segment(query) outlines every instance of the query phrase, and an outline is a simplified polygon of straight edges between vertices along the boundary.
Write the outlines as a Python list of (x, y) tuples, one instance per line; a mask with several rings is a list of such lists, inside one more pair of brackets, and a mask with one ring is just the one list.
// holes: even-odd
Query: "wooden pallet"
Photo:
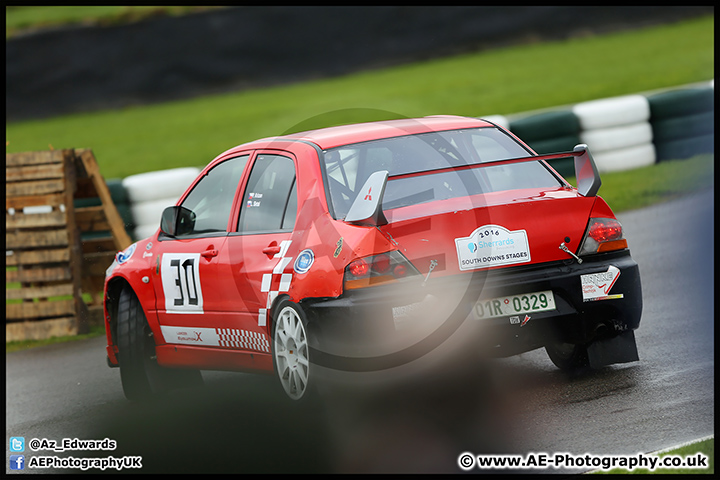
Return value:
[[(39, 339), (87, 332), (91, 319), (91, 310), (97, 312), (101, 306), (104, 271), (110, 264), (115, 253), (131, 244), (91, 150), (62, 150), (6, 154), (6, 340)], [(96, 195), (103, 201), (101, 206), (75, 210), (74, 199)], [(81, 239), (85, 232), (108, 231), (107, 237), (100, 236), (86, 243)], [(83, 301), (82, 292), (89, 293), (89, 302)]]
[(74, 157), (76, 177), (76, 188), (74, 199), (98, 197), (102, 205), (96, 206), (75, 208), (75, 220), (81, 235), (82, 253), (83, 257), (81, 287), (84, 293), (90, 294), (92, 298), (90, 304), (94, 307), (102, 307), (102, 295), (106, 270), (112, 262), (116, 253), (125, 249), (133, 242), (125, 229), (124, 222), (112, 200), (110, 192), (104, 179), (100, 173), (98, 165), (92, 151), (87, 149), (76, 149)]

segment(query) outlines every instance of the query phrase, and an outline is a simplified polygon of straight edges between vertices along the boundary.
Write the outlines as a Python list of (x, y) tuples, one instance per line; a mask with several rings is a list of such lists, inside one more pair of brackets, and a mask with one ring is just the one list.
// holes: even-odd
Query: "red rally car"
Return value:
[[(642, 298), (638, 266), (632, 258), (620, 224), (605, 201), (596, 195), (601, 181), (587, 146), (579, 145), (571, 152), (539, 156), (510, 132), (488, 121), (453, 116), (437, 116), (334, 127), (261, 140), (234, 147), (211, 161), (176, 204), (163, 212), (158, 232), (119, 253), (107, 272), (104, 303), (109, 366), (119, 366), (125, 395), (132, 400), (180, 384), (201, 380), (200, 369), (274, 373), (290, 399), (307, 399), (320, 369), (359, 372), (387, 369), (411, 362), (436, 349), (459, 331), (472, 330), (472, 348), (491, 355), (508, 356), (544, 347), (553, 363), (565, 371), (639, 360), (633, 331), (640, 325)], [(548, 160), (573, 157), (578, 188), (571, 186), (548, 164)]]

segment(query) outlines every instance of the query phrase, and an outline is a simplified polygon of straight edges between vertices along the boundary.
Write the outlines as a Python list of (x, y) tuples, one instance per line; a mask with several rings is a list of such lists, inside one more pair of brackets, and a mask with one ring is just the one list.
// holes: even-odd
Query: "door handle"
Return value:
[(209, 260), (210, 259), (218, 255), (218, 253), (219, 253), (217, 249), (209, 249), (201, 253), (201, 256)]
[(281, 251), (281, 247), (278, 245), (270, 245), (262, 250), (263, 253), (269, 256), (277, 254)]

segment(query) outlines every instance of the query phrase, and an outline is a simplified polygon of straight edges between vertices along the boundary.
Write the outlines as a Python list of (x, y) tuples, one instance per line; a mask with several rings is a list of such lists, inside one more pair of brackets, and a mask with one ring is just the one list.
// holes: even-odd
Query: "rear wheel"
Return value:
[(307, 319), (301, 307), (287, 300), (282, 300), (276, 308), (276, 314), (274, 318), (273, 343), (273, 360), (277, 375), (284, 392), (291, 400), (304, 402), (315, 395), (314, 382), (311, 378), (312, 371), (309, 355), (309, 344), (307, 330)]
[(202, 378), (199, 370), (175, 369), (165, 368), (158, 365), (155, 354), (155, 342), (141, 305), (133, 290), (129, 287), (125, 287), (121, 292), (118, 303), (117, 328), (120, 373), (124, 394), (130, 400), (146, 399), (157, 393), (177, 388), (202, 384)]
[(587, 368), (589, 367), (589, 361), (587, 345), (583, 344), (553, 343), (545, 347), (547, 353), (551, 361), (560, 369), (567, 372), (571, 372)]

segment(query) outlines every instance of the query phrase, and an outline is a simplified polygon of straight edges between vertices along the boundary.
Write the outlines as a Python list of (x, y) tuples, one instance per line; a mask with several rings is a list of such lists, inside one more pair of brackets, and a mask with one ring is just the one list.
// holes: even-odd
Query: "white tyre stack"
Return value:
[(649, 122), (650, 116), (650, 108), (647, 98), (641, 95), (629, 95), (575, 104), (572, 112), (578, 117), (581, 127), (580, 138), (581, 142), (587, 144), (600, 172), (622, 171), (652, 165), (657, 161), (652, 135), (652, 128)]
[(137, 240), (146, 238), (154, 234), (159, 227), (162, 212), (166, 207), (175, 205), (180, 197), (197, 177), (200, 170), (194, 167), (187, 167), (151, 172), (129, 176), (123, 179), (122, 183), (126, 190), (130, 203), (135, 226), (133, 237)]

